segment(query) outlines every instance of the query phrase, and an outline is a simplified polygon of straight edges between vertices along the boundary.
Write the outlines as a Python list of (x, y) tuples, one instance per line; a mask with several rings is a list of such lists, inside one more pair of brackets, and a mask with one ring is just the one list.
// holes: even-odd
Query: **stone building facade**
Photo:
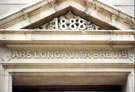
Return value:
[(116, 8), (101, 2), (97, 0), (41, 0), (41, 1), (31, 4), (0, 19), (0, 92), (18, 92), (17, 89), (30, 89), (30, 87), (38, 89), (44, 89), (62, 87), (68, 88), (70, 89), (73, 85), (75, 91), (75, 87), (90, 90), (96, 89), (98, 90), (100, 89), (105, 90), (107, 87), (113, 90), (121, 92), (135, 92), (135, 84), (134, 80), (135, 74), (134, 70), (135, 56), (135, 18), (127, 14), (116, 9)]

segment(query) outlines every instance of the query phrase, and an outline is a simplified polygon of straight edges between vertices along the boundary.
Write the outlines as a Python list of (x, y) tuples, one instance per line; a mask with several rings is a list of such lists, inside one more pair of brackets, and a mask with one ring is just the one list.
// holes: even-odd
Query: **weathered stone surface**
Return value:
[[(124, 13), (120, 12), (114, 8), (100, 2), (96, 0), (42, 0), (40, 2), (22, 9), (12, 15), (10, 15), (5, 18), (0, 20), (0, 28), (7, 28), (5, 29), (0, 29), (0, 92), (12, 92), (12, 85), (76, 85), (122, 85), (123, 87), (122, 92), (134, 92), (134, 73), (135, 51), (135, 30), (126, 30), (134, 28), (134, 18)], [(57, 23), (52, 19), (58, 19)], [(58, 24), (54, 29), (54, 23)], [(123, 30), (113, 30), (115, 29), (125, 29)], [(100, 29), (109, 29), (107, 30), (98, 30)], [(68, 16), (66, 14), (71, 11)], [(34, 29), (40, 27), (42, 29)], [(65, 23), (64, 21), (70, 21)], [(76, 23), (72, 22), (76, 20)], [(68, 19), (66, 20), (62, 18)], [(21, 29), (26, 28), (28, 29)]]

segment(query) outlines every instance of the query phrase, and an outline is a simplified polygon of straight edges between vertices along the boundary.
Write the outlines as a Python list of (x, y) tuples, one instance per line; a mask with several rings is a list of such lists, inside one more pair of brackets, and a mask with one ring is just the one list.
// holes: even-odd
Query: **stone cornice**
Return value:
[(135, 30), (125, 30), (127, 29), (123, 30), (85, 30), (87, 31), (83, 30), (84, 31), (76, 30), (78, 31), (74, 30), (52, 30), (38, 29), (0, 29), (0, 33), (1, 33), (5, 32), (3, 33), (11, 32), (21, 33), (24, 32), (26, 33), (29, 32), (27, 33), (32, 32), (41, 32), (45, 33), (43, 32), (48, 33), (57, 33), (55, 34), (59, 33), (57, 34), (62, 33), (73, 33), (71, 34), (76, 33), (74, 34), (79, 33), (96, 33), (94, 32), (98, 33), (96, 32), (101, 33), (113, 33), (111, 32), (116, 33), (130, 33), (135, 34)]
[(77, 69), (82, 68), (80, 69), (85, 68), (92, 68), (90, 69), (95, 68), (134, 68), (134, 64), (132, 63), (89, 63), (79, 62), (73, 63), (69, 63), (55, 62), (56, 63), (52, 62), (54, 63), (50, 62), (22, 62), (24, 63), (20, 62), (1, 62), (1, 64), (6, 68), (10, 68), (8, 69), (12, 68), (16, 69), (14, 68), (23, 68), (27, 69), (34, 68), (38, 69), (47, 68), (51, 68), (49, 67), (53, 68), (57, 68), (62, 69), (60, 68), (64, 69), (73, 68), (79, 68)]
[(58, 44), (59, 41), (59, 44), (69, 43), (78, 44), (76, 43), (98, 44), (130, 44), (134, 44), (135, 40), (134, 35), (135, 37), (135, 31), (133, 30), (104, 30), (86, 31), (62, 31), (40, 30), (7, 30), (1, 29), (0, 32), (0, 42), (3, 43), (36, 43), (43, 43), (54, 44)]

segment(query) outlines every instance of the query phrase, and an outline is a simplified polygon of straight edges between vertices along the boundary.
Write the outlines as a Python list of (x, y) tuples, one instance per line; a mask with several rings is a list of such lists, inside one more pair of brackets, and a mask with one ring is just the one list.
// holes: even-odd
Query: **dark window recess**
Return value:
[(54, 85), (55, 86), (50, 85), (52, 86), (13, 86), (13, 92), (122, 92), (122, 86), (120, 85), (76, 85), (72, 86), (68, 85), (64, 86), (65, 85), (58, 85), (60, 86), (56, 85), (58, 86)]

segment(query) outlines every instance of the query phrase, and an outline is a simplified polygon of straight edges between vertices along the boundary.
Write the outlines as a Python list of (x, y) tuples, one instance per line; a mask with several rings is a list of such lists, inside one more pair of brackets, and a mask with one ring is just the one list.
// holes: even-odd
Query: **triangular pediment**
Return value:
[[(105, 29), (134, 29), (134, 25), (135, 23), (134, 18), (111, 7), (98, 1), (88, 0), (48, 0), (50, 1), (46, 0), (45, 1), (41, 1), (37, 3), (30, 6), (26, 7), (21, 10), (14, 13), (4, 18), (0, 19), (0, 28), (13, 29), (38, 29), (36, 28), (43, 29), (50, 29), (50, 30), (54, 27), (49, 27), (56, 25), (54, 24), (55, 19), (58, 19), (58, 23), (57, 25), (59, 31), (60, 26), (59, 22), (62, 21), (62, 17), (64, 17), (70, 14), (73, 16), (69, 18), (65, 18), (67, 22), (66, 22), (68, 27), (67, 30), (71, 29), (75, 29), (68, 26), (70, 26), (69, 22), (71, 18), (72, 18), (76, 20), (77, 29), (84, 29), (85, 28), (78, 28), (79, 25), (78, 19), (86, 21), (85, 22), (86, 27), (85, 29), (92, 30), (90, 29), (94, 28), (94, 30)], [(64, 30), (64, 28), (60, 28), (63, 30)], [(50, 23), (54, 22), (53, 24)], [(89, 27), (92, 26), (91, 28)]]

